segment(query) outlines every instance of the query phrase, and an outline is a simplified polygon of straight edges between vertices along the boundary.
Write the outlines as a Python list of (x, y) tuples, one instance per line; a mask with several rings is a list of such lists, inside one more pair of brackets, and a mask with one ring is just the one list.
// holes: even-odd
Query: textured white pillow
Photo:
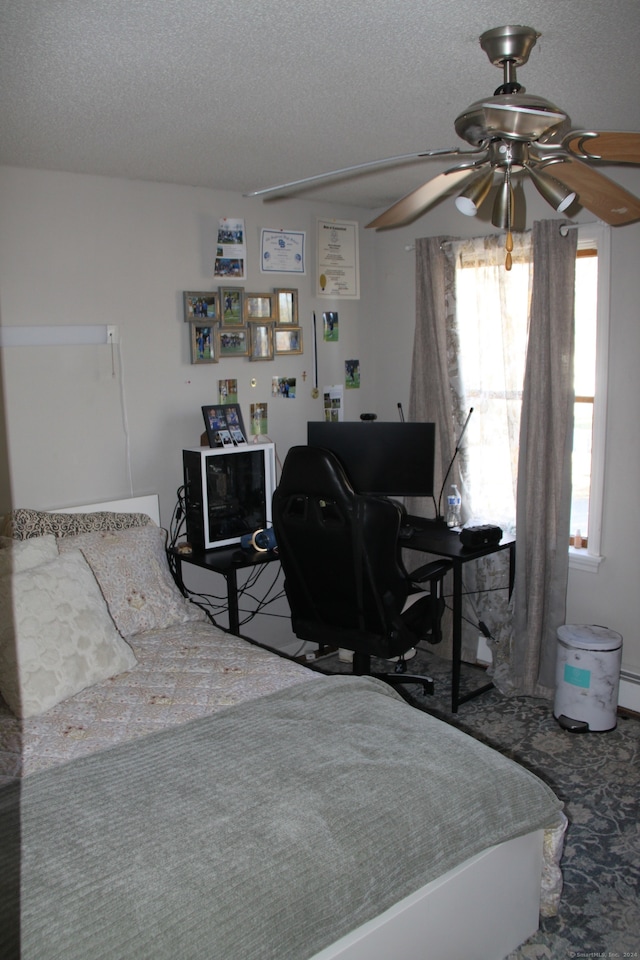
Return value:
[(206, 619), (206, 615), (201, 609), (186, 600), (179, 591), (169, 569), (166, 554), (166, 531), (154, 525), (123, 530), (101, 531), (58, 540), (58, 547), (61, 554), (70, 549), (81, 549), (98, 582), (117, 628), (125, 638), (150, 630), (159, 629), (189, 621)]
[(0, 690), (15, 715), (25, 718), (36, 715), (89, 686), (132, 668), (137, 662), (132, 650), (117, 632), (92, 572), (79, 550), (13, 575), (0, 578)]
[(0, 576), (23, 571), (57, 558), (58, 554), (57, 540), (53, 534), (22, 541), (17, 541), (10, 538), (0, 537)]

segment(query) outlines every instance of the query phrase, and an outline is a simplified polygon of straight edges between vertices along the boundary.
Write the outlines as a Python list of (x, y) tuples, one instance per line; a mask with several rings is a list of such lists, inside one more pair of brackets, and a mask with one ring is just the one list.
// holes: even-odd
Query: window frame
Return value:
[(587, 549), (579, 549), (569, 546), (569, 568), (596, 572), (604, 558), (601, 553), (602, 522), (604, 498), (604, 475), (606, 459), (606, 435), (609, 339), (611, 240), (610, 227), (601, 223), (588, 223), (569, 227), (578, 230), (578, 250), (592, 248), (597, 249), (598, 265), (595, 387), (593, 410), (593, 425), (591, 471), (589, 502), (589, 528)]

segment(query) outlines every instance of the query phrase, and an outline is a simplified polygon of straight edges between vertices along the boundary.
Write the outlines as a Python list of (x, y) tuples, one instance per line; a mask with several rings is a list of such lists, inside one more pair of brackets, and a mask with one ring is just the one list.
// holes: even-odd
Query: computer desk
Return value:
[(493, 684), (490, 682), (460, 697), (459, 693), (461, 665), (462, 661), (462, 599), (463, 593), (462, 570), (465, 563), (505, 550), (509, 550), (509, 567), (508, 590), (511, 598), (515, 575), (515, 538), (506, 536), (496, 543), (476, 548), (467, 548), (460, 543), (459, 532), (450, 529), (443, 523), (415, 516), (406, 516), (406, 522), (414, 531), (411, 537), (400, 540), (403, 548), (450, 559), (453, 565), (452, 665), (452, 712), (457, 713), (459, 705), (492, 688)]
[(182, 564), (187, 563), (221, 575), (226, 579), (227, 603), (230, 633), (240, 636), (240, 621), (239, 616), (237, 571), (243, 569), (277, 561), (277, 553), (270, 551), (241, 550), (238, 544), (234, 545), (205, 551), (194, 550), (191, 554), (182, 554), (176, 549), (171, 549), (170, 553), (174, 563), (176, 583), (184, 595), (188, 597), (189, 591), (184, 587)]

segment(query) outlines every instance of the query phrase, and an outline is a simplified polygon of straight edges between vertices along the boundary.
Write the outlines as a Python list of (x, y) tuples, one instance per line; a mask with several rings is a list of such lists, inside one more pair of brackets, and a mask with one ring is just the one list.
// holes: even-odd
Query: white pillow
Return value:
[(166, 554), (166, 531), (155, 525), (135, 528), (89, 533), (58, 540), (58, 547), (61, 554), (70, 549), (80, 549), (95, 575), (116, 626), (124, 637), (130, 637), (145, 631), (159, 629), (193, 620), (203, 620), (207, 616), (201, 609), (186, 600), (178, 589), (169, 569)]
[(117, 632), (95, 579), (80, 551), (72, 551), (51, 561), (13, 575), (0, 577), (0, 691), (14, 713), (24, 719), (40, 713), (89, 686), (132, 668), (137, 662), (132, 650)]
[(57, 538), (51, 534), (22, 541), (17, 541), (10, 538), (0, 537), (0, 576), (23, 571), (54, 559), (58, 556)]

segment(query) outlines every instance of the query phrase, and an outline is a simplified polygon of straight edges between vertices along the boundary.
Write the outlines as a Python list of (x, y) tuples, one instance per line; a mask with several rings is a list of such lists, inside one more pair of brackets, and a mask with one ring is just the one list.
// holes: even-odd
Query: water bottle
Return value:
[(461, 497), (456, 484), (452, 484), (450, 490), (450, 492), (447, 498), (447, 511), (446, 522), (448, 527), (452, 528), (461, 526)]

